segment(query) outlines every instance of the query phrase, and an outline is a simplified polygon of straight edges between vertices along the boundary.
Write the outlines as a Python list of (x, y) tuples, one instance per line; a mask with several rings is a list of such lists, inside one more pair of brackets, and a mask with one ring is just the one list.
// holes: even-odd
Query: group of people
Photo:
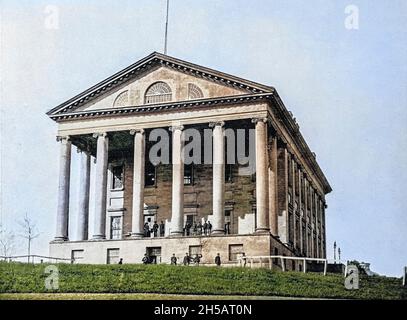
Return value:
[[(203, 255), (197, 254), (193, 257), (186, 253), (183, 259), (183, 265), (185, 266), (190, 265), (191, 262), (197, 266), (199, 266), (202, 256)], [(171, 258), (171, 265), (177, 265), (177, 258), (174, 253), (173, 256)]]
[(147, 221), (144, 225), (144, 237), (151, 237), (151, 235), (152, 233), (154, 237), (159, 237), (157, 236), (164, 237), (165, 233), (165, 225), (162, 220), (160, 224), (159, 224), (155, 221), (152, 228), (150, 228), (150, 226), (148, 222)]
[[(200, 264), (202, 256), (201, 254), (197, 254), (193, 257), (187, 253), (186, 253), (183, 259), (183, 264), (184, 266), (188, 266), (192, 263), (197, 266)], [(145, 253), (143, 258), (142, 259), (142, 263), (145, 264), (153, 264), (154, 260)], [(221, 266), (221, 258), (219, 253), (217, 253), (217, 255), (214, 260), (214, 261), (217, 266)], [(170, 263), (171, 261), (171, 265), (177, 265), (178, 259), (174, 253), (171, 258)], [(123, 258), (119, 258), (118, 264), (123, 264)], [(246, 260), (245, 263), (246, 265)]]
[[(210, 221), (206, 221), (202, 224), (200, 221), (197, 223), (195, 222), (192, 224), (189, 222), (186, 223), (184, 229), (184, 236), (199, 235), (204, 235), (206, 236), (211, 234), (212, 230), (212, 225)], [(165, 225), (162, 220), (159, 225), (156, 220), (151, 228), (149, 222), (145, 222), (144, 227), (144, 237), (151, 237), (152, 234), (155, 237), (165, 237)], [(230, 228), (230, 223), (226, 223), (224, 231), (226, 235), (231, 233)]]
[[(183, 264), (184, 266), (188, 266), (192, 263), (196, 265), (197, 266), (199, 266), (202, 256), (201, 254), (197, 254), (193, 257), (186, 253), (183, 259)], [(215, 258), (215, 264), (218, 266), (222, 265), (221, 264), (221, 260), (220, 255), (218, 252), (217, 255)], [(173, 256), (171, 258), (171, 265), (177, 265), (177, 262), (178, 260), (174, 253)]]
[(212, 231), (212, 225), (210, 221), (205, 221), (203, 225), (200, 221), (198, 223), (194, 222), (193, 225), (189, 222), (186, 223), (184, 229), (184, 234), (185, 236), (196, 235), (210, 235)]

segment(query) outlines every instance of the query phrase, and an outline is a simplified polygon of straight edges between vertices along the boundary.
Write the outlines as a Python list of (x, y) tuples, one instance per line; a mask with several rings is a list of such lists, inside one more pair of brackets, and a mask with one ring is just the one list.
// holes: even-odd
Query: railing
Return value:
[(328, 259), (316, 258), (299, 257), (295, 257), (276, 255), (270, 256), (244, 256), (238, 257), (238, 262), (236, 263), (240, 266), (246, 266), (248, 260), (251, 268), (253, 268), (253, 264), (257, 259), (260, 264), (260, 267), (263, 267), (263, 260), (268, 260), (269, 269), (272, 269), (273, 263), (272, 259), (279, 259), (281, 262), (281, 269), (284, 273), (285, 269), (285, 260), (292, 260), (303, 261), (303, 272), (306, 273), (307, 271), (307, 261), (324, 262), (324, 269), (323, 274), (326, 275), (327, 271)]
[[(73, 263), (75, 259), (69, 259), (63, 258), (53, 257), (38, 255), (20, 255), (18, 256), (0, 256), (0, 260), (3, 260), (9, 262), (21, 262), (34, 263), (32, 264), (39, 263)], [(22, 260), (26, 260), (27, 261), (22, 261)]]

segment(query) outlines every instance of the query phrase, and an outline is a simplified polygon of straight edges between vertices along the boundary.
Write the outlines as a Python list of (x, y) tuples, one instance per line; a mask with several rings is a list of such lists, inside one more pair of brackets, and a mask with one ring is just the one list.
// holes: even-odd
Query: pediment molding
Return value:
[(165, 67), (180, 72), (204, 79), (215, 83), (234, 88), (247, 91), (248, 94), (255, 94), (270, 93), (274, 92), (274, 88), (211, 69), (155, 52), (104, 80), (92, 87), (77, 95), (47, 112), (47, 115), (54, 119), (54, 115), (73, 113), (77, 109), (86, 104), (95, 100), (101, 96), (118, 88), (129, 82), (138, 78), (154, 68), (161, 67)]

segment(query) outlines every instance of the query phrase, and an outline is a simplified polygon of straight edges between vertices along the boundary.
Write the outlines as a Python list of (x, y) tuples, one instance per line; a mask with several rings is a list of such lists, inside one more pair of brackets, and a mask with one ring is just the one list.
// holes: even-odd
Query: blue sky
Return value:
[[(168, 50), (170, 55), (276, 87), (288, 109), (293, 112), (311, 149), (317, 153), (317, 158), (334, 190), (327, 198), (329, 206), (327, 214), (328, 255), (332, 258), (332, 243), (336, 239), (344, 258), (371, 262), (373, 271), (390, 275), (400, 275), (403, 266), (407, 264), (407, 207), (406, 203), (407, 161), (407, 1), (376, 1), (277, 0), (261, 1), (199, 1), (171, 0)], [(34, 243), (34, 252), (47, 255), (49, 241), (54, 235), (57, 192), (58, 145), (55, 141), (56, 125), (44, 115), (47, 110), (150, 53), (163, 49), (165, 0), (143, 1), (22, 1), (0, 0), (1, 8), (1, 101), (1, 218), (5, 226), (18, 232), (17, 222), (27, 211), (37, 222), (41, 235)], [(344, 27), (345, 9), (349, 4), (359, 7), (359, 30), (349, 30)], [(58, 10), (58, 29), (48, 29), (46, 8), (51, 5)], [(75, 211), (77, 162), (72, 166), (73, 178), (72, 207)]]

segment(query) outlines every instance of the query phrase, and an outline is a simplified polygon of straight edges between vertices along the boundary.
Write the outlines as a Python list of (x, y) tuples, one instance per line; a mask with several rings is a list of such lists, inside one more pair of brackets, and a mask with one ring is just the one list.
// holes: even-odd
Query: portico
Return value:
[[(212, 234), (225, 235), (225, 165), (240, 165), (236, 163), (226, 163), (226, 150), (225, 123), (235, 123), (227, 128), (231, 130), (240, 129), (238, 124), (245, 123), (246, 131), (255, 130), (255, 164), (256, 170), (253, 183), (256, 194), (256, 212), (252, 229), (256, 232), (270, 232), (269, 216), (268, 177), (269, 167), (267, 153), (268, 155), (269, 138), (267, 134), (268, 117), (242, 119), (237, 122), (232, 120), (229, 122), (226, 117), (224, 121), (197, 124), (172, 126), (160, 128), (169, 132), (172, 143), (170, 152), (172, 156), (171, 166), (172, 180), (171, 215), (169, 221), (171, 225), (171, 232), (165, 236), (183, 236), (185, 223), (184, 214), (184, 143), (183, 132), (186, 125), (190, 129), (196, 127), (206, 127), (212, 132), (211, 151), (213, 157), (212, 166), (212, 201), (210, 218), (213, 226)], [(104, 132), (98, 130), (91, 135), (69, 135), (57, 138), (60, 144), (60, 180), (58, 192), (57, 233), (54, 241), (69, 241), (68, 224), (70, 212), (69, 207), (69, 193), (71, 158), (71, 148), (76, 147), (81, 154), (80, 158), (80, 168), (79, 208), (77, 224), (78, 235), (72, 240), (101, 240), (106, 239), (106, 221), (109, 165), (108, 159), (115, 156), (108, 153), (112, 143), (109, 138), (116, 135), (117, 131)], [(120, 131), (120, 136), (127, 135), (133, 142), (125, 151), (133, 156), (131, 231), (130, 237), (134, 239), (143, 237), (145, 202), (144, 194), (145, 190), (146, 162), (150, 161), (147, 157), (146, 140), (151, 129), (158, 129), (145, 127), (126, 131)], [(88, 238), (90, 186), (90, 166), (92, 153), (94, 155), (96, 166), (95, 174), (94, 203), (95, 211), (93, 225), (93, 234)], [(202, 163), (194, 164), (196, 167)], [(272, 218), (277, 216), (273, 213)]]

